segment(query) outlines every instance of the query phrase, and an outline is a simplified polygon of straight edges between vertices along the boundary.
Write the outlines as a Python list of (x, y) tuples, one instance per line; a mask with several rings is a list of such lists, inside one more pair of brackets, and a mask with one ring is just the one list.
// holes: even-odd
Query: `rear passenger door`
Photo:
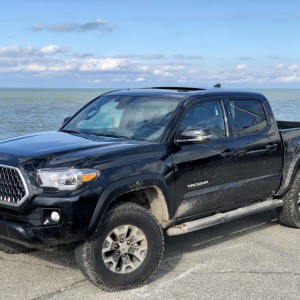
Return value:
[(238, 177), (238, 181), (240, 188), (236, 189), (237, 194), (235, 195), (239, 201), (244, 201), (252, 199), (258, 199), (270, 196), (275, 193), (279, 186), (281, 178), (282, 153), (280, 139), (274, 120), (269, 118), (266, 108), (269, 104), (263, 99), (241, 99), (235, 98), (228, 101), (230, 109), (233, 127), (234, 137), (237, 149), (237, 168), (240, 172)]

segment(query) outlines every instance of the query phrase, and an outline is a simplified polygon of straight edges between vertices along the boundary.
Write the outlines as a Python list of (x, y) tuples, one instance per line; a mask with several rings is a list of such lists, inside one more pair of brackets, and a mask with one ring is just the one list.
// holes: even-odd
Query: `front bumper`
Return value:
[[(26, 211), (19, 212), (14, 210), (9, 210), (5, 208), (0, 208), (0, 239), (8, 240), (12, 242), (30, 247), (42, 248), (81, 241), (87, 239), (90, 235), (88, 229), (92, 215), (98, 200), (98, 196), (91, 191), (86, 189), (86, 190), (68, 197), (49, 195), (44, 194), (39, 196), (32, 200)], [(59, 211), (61, 215), (61, 220), (56, 224), (50, 224), (44, 221), (50, 211)]]
[(4, 220), (0, 220), (0, 238), (3, 239), (20, 244), (31, 247), (35, 245), (35, 243), (27, 233), (24, 229), (23, 227), (18, 224)]

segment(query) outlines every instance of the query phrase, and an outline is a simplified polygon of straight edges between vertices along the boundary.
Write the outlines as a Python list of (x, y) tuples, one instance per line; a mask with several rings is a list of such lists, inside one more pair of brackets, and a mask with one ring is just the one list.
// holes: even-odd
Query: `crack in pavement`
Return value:
[[(253, 270), (248, 271), (226, 270), (215, 271), (207, 272), (201, 272), (199, 269), (203, 266), (196, 266), (188, 270), (171, 279), (164, 280), (160, 278), (161, 282), (152, 290), (149, 289), (149, 283), (139, 288), (129, 291), (133, 295), (141, 297), (147, 297), (154, 294), (158, 294), (161, 296), (162, 291), (164, 291), (177, 281), (183, 279), (188, 276), (192, 274), (203, 275), (228, 274), (240, 274), (271, 275), (285, 275), (300, 276), (300, 271), (259, 271)], [(158, 278), (157, 276), (154, 277)]]
[(207, 275), (212, 274), (247, 274), (264, 275), (291, 275), (300, 276), (300, 271), (292, 272), (294, 271), (243, 271), (225, 270), (220, 270), (222, 271), (212, 272), (208, 272), (202, 273), (196, 272), (199, 274)]
[(42, 300), (51, 298), (52, 296), (56, 296), (61, 294), (67, 290), (67, 289), (69, 290), (75, 287), (76, 285), (87, 281), (87, 279), (83, 279), (75, 282), (74, 283), (69, 285), (65, 287), (63, 287), (55, 291), (44, 294), (44, 295), (29, 299), (32, 300)]

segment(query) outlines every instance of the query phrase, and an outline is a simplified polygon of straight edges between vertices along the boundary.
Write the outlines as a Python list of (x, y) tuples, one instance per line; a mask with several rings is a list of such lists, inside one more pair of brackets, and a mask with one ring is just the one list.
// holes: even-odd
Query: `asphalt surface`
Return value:
[(27, 254), (11, 255), (0, 253), (0, 299), (123, 299), (228, 299), (300, 299), (300, 230), (283, 227), (277, 223), (275, 211), (270, 211), (177, 237), (167, 237), (165, 255), (158, 271), (148, 284), (138, 289), (123, 292), (109, 293), (100, 290), (87, 281), (76, 267), (73, 252), (50, 252), (38, 251)]

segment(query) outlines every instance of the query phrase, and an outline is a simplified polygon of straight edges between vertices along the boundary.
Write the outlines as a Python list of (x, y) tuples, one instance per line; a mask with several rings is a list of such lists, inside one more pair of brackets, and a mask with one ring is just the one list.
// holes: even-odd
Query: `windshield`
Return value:
[(93, 135), (117, 137), (148, 141), (158, 141), (165, 129), (180, 100), (175, 99), (151, 97), (123, 96), (112, 96), (106, 95), (96, 99), (81, 111), (67, 124), (63, 127), (62, 131), (68, 132), (83, 133)]

